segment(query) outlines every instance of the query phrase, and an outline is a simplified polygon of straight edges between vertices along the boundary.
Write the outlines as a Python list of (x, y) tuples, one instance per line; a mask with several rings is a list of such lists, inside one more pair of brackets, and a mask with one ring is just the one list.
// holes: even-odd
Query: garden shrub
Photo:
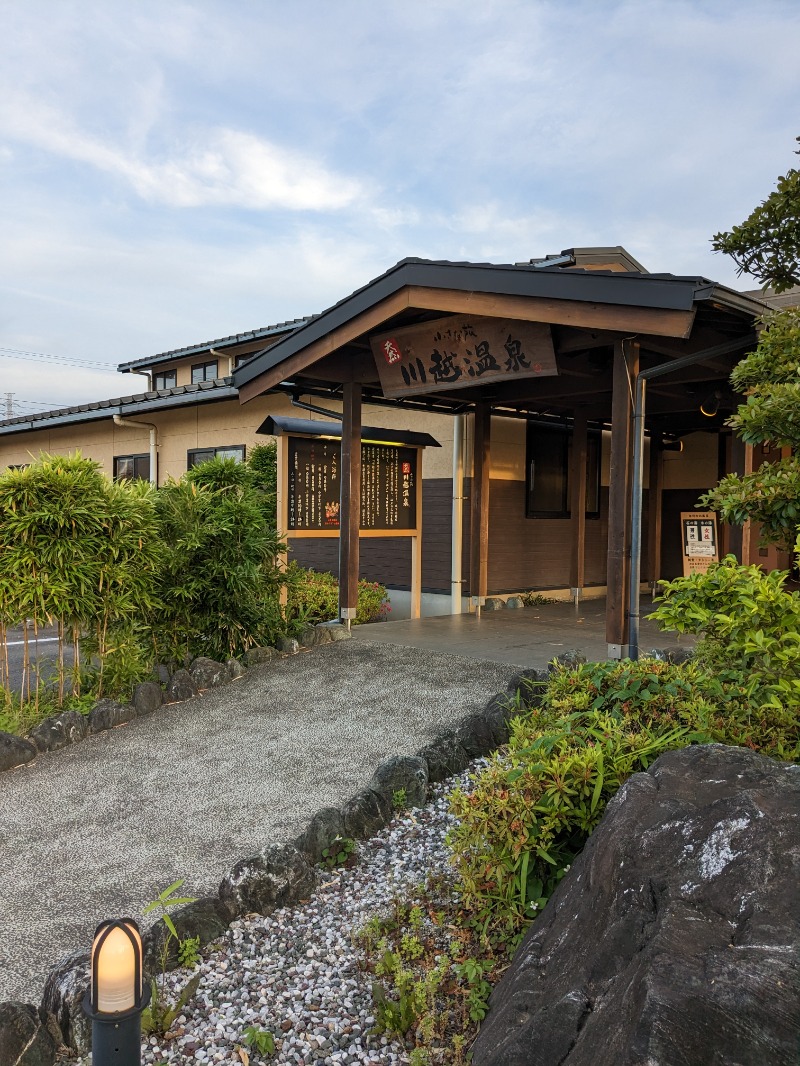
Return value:
[[(286, 617), (288, 623), (313, 624), (338, 618), (338, 580), (332, 573), (315, 571), (301, 567), (293, 561), (286, 570), (287, 594)], [(391, 609), (386, 588), (376, 582), (360, 580), (358, 584), (358, 603), (355, 624), (362, 624), (384, 619)]]
[(606, 804), (632, 773), (646, 769), (659, 754), (693, 743), (717, 742), (746, 745), (763, 753), (789, 759), (800, 754), (800, 732), (796, 713), (768, 705), (756, 714), (741, 705), (718, 705), (709, 693), (708, 673), (695, 661), (678, 665), (651, 659), (558, 667), (543, 688), (541, 705), (524, 712), (523, 694), (518, 694), (516, 705), (523, 713), (514, 720), (508, 749), (492, 756), (486, 769), (475, 778), (473, 791), (455, 790), (450, 807), (459, 820), (449, 839), (467, 913), (485, 930), (514, 941), (547, 898), (604, 813)]
[(186, 663), (199, 654), (221, 659), (240, 654), (255, 644), (274, 642), (284, 627), (276, 601), (281, 578), (275, 561), (281, 546), (275, 530), (266, 520), (260, 491), (253, 484), (249, 472), (231, 460), (212, 459), (190, 471), (180, 482), (170, 482), (157, 492), (156, 506), (164, 547), (164, 561), (159, 579), (163, 606), (154, 623), (159, 655), (169, 663)]

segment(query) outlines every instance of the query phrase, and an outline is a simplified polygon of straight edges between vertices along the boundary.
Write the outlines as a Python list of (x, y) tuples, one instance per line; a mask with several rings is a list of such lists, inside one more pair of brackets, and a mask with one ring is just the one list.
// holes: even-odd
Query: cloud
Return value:
[(259, 135), (223, 127), (196, 130), (190, 143), (178, 144), (170, 158), (155, 160), (86, 133), (58, 109), (28, 95), (19, 93), (7, 95), (0, 118), (7, 136), (60, 157), (85, 164), (125, 180), (146, 201), (172, 207), (230, 206), (251, 210), (338, 211), (367, 196), (361, 182), (328, 169), (322, 163), (301, 151), (286, 149)]

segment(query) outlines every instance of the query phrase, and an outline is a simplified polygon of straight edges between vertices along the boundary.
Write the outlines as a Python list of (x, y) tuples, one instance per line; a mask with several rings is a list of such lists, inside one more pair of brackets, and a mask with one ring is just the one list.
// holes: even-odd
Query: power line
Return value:
[(41, 361), (111, 372), (118, 372), (115, 364), (96, 362), (86, 359), (79, 359), (48, 354), (44, 353), (30, 352), (14, 348), (0, 347), (0, 357), (30, 361)]

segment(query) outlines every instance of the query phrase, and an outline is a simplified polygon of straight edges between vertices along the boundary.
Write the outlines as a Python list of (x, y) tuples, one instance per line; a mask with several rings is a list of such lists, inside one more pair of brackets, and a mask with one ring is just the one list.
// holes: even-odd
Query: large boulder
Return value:
[(634, 774), (610, 803), (603, 820), (523, 942), (507, 972), (492, 995), (490, 1012), (473, 1047), (476, 1066), (796, 1066), (800, 1024), (800, 891), (800, 768), (776, 762), (745, 749), (713, 745), (690, 747), (661, 756), (646, 773)]
[(178, 669), (170, 678), (166, 686), (164, 697), (166, 703), (183, 702), (193, 698), (199, 694), (199, 689), (188, 670)]
[(37, 747), (32, 741), (9, 733), (0, 732), (0, 771), (12, 768), (29, 762), (37, 756)]
[(251, 667), (283, 658), (282, 653), (275, 648), (267, 646), (263, 647), (253, 647), (244, 653), (244, 662), (247, 667)]
[(57, 1042), (42, 1022), (34, 1005), (16, 1002), (0, 1002), (0, 1064), (11, 1066), (50, 1066), (55, 1062), (57, 1050), (61, 1041)]
[(189, 672), (193, 681), (199, 690), (205, 690), (225, 684), (230, 680), (230, 674), (227, 665), (204, 656), (194, 658), (189, 668)]
[(348, 838), (366, 839), (374, 835), (387, 825), (392, 817), (392, 799), (368, 788), (358, 792), (343, 804), (341, 809), (345, 833)]
[(136, 709), (131, 705), (123, 705), (111, 699), (103, 698), (97, 702), (88, 717), (89, 729), (92, 734), (105, 731), (133, 720), (136, 716)]
[(179, 966), (178, 948), (179, 942), (187, 938), (198, 938), (201, 946), (205, 946), (223, 934), (235, 916), (233, 909), (217, 895), (196, 899), (173, 910), (171, 916), (178, 940), (171, 936), (162, 918), (143, 935), (143, 946), (145, 969), (151, 976), (159, 973), (163, 962), (168, 970)]
[(163, 691), (161, 685), (154, 681), (146, 681), (137, 684), (134, 688), (132, 702), (137, 714), (142, 715), (149, 714), (160, 708), (163, 702)]
[(418, 751), (416, 755), (425, 760), (428, 767), (429, 781), (433, 783), (439, 782), (461, 772), (469, 765), (471, 758), (457, 738), (455, 732), (451, 730), (446, 730), (439, 734), (427, 745)]
[(89, 723), (86, 716), (75, 711), (62, 711), (61, 713), (44, 719), (27, 734), (40, 751), (55, 751), (69, 744), (74, 744), (83, 739), (89, 731)]
[(310, 896), (316, 884), (316, 875), (302, 854), (291, 844), (269, 846), (258, 855), (237, 861), (220, 886), (219, 897), (232, 915), (253, 912), (268, 914), (277, 908), (298, 902)]
[(82, 1002), (90, 984), (90, 955), (86, 952), (74, 952), (62, 960), (60, 964), (49, 973), (45, 983), (40, 1010), (41, 1017), (50, 1020), (50, 1028), (55, 1024), (60, 1032), (65, 1045), (81, 1054), (90, 1051), (92, 1023), (82, 1010)]
[(315, 813), (306, 828), (295, 841), (294, 845), (311, 865), (321, 862), (324, 851), (330, 847), (336, 839), (345, 835), (344, 821), (341, 810), (334, 807), (326, 807)]

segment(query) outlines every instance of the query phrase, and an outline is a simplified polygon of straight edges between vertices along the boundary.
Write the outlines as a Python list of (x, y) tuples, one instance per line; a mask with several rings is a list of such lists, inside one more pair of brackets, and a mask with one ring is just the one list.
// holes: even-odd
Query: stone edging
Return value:
[(180, 669), (171, 675), (165, 666), (159, 667), (160, 681), (147, 681), (135, 686), (131, 704), (122, 704), (110, 699), (100, 699), (87, 716), (71, 710), (46, 718), (22, 737), (0, 731), (0, 772), (31, 763), (41, 752), (54, 751), (158, 710), (162, 706), (182, 702), (195, 697), (203, 691), (225, 684), (243, 675), (246, 668), (286, 657), (299, 652), (301, 646), (306, 648), (350, 637), (349, 632), (336, 622), (307, 627), (298, 640), (286, 638), (280, 642), (280, 648), (256, 647), (248, 650), (240, 660), (232, 658), (223, 664), (205, 657), (196, 658), (188, 669)]

